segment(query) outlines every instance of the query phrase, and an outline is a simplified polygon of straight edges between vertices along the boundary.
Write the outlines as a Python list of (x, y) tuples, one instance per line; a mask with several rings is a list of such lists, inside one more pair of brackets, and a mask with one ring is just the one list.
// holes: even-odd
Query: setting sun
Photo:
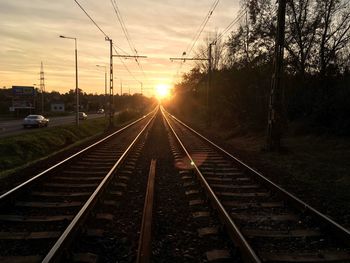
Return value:
[(159, 99), (163, 99), (166, 98), (170, 96), (170, 86), (166, 84), (159, 84), (155, 87), (156, 91), (155, 89), (156, 93), (156, 97)]

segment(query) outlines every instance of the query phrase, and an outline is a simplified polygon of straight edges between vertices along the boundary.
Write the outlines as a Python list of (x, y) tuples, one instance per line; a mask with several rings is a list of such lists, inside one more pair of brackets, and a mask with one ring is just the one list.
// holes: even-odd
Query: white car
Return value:
[(84, 112), (79, 112), (79, 120), (86, 120), (87, 118), (87, 114)]
[(50, 120), (41, 115), (28, 115), (23, 121), (23, 126), (24, 128), (29, 127), (47, 127)]

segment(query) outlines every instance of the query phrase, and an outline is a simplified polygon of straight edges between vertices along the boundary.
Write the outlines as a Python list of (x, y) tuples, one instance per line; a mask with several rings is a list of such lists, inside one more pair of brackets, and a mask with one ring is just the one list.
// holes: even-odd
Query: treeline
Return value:
[[(287, 123), (292, 121), (302, 123), (304, 127), (316, 131), (324, 131), (342, 134), (350, 134), (350, 3), (346, 0), (291, 0), (287, 2), (286, 17), (285, 56), (285, 74), (283, 79), (285, 115)], [(276, 15), (277, 5), (275, 0), (244, 0), (242, 4), (240, 15), (240, 25), (230, 35), (226, 42), (217, 41), (214, 47), (213, 56), (214, 65), (211, 90), (209, 92), (209, 102), (212, 119), (225, 126), (240, 126), (244, 128), (264, 129), (267, 122), (267, 112), (271, 86), (276, 28)], [(190, 112), (204, 118), (206, 114), (207, 64), (197, 64), (191, 72), (184, 75), (182, 81), (175, 88), (175, 102), (174, 109), (186, 114)], [(197, 55), (206, 56), (206, 49), (200, 48)]]
[[(132, 95), (126, 94), (121, 95), (114, 95), (113, 102), (114, 100), (114, 110), (117, 111), (131, 109), (137, 111), (143, 111), (156, 103), (155, 99), (146, 97), (139, 94), (134, 94)], [(70, 90), (65, 93), (60, 93), (56, 91), (45, 92), (43, 97), (44, 103), (44, 112), (50, 115), (51, 107), (51, 103), (64, 103), (65, 107), (65, 112), (68, 114), (75, 111), (75, 103), (76, 99), (75, 94), (75, 90)], [(80, 90), (79, 93), (79, 103), (81, 111), (92, 112), (97, 112), (98, 109), (102, 108), (108, 111), (109, 107), (109, 96), (87, 93)], [(12, 88), (4, 88), (0, 90), (0, 115), (9, 115), (14, 114), (8, 111), (12, 104)], [(36, 105), (35, 110), (31, 112), (41, 114), (41, 109), (42, 95), (37, 89), (35, 97)], [(15, 116), (21, 117), (29, 113), (23, 110), (20, 114)]]

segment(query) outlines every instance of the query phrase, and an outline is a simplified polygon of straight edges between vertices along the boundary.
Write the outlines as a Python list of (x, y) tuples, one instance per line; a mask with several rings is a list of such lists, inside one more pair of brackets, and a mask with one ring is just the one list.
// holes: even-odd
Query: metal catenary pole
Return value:
[(109, 126), (111, 129), (114, 125), (113, 120), (114, 111), (113, 110), (113, 40), (109, 38), (107, 36), (105, 40), (110, 42), (110, 82), (109, 105)]
[(188, 60), (193, 61), (208, 61), (208, 83), (206, 93), (206, 121), (207, 126), (210, 126), (211, 124), (211, 118), (210, 101), (209, 96), (210, 98), (210, 92), (212, 88), (211, 86), (212, 84), (212, 46), (216, 44), (214, 43), (210, 43), (208, 49), (208, 58), (170, 58), (171, 61), (180, 60), (184, 61), (184, 62)]
[(107, 37), (106, 36), (105, 40), (110, 42), (110, 96), (109, 115), (109, 127), (113, 127), (114, 125), (113, 121), (114, 111), (114, 103), (113, 99), (114, 95), (113, 90), (113, 57), (130, 58), (148, 58), (145, 56), (138, 56), (120, 55), (113, 55), (113, 40)]

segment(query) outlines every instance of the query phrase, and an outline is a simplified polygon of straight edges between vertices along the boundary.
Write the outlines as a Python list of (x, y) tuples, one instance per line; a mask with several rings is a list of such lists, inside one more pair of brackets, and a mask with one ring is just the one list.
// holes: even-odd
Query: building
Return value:
[(51, 103), (51, 111), (54, 112), (64, 112), (65, 110), (65, 104), (62, 102), (53, 102), (55, 103)]

